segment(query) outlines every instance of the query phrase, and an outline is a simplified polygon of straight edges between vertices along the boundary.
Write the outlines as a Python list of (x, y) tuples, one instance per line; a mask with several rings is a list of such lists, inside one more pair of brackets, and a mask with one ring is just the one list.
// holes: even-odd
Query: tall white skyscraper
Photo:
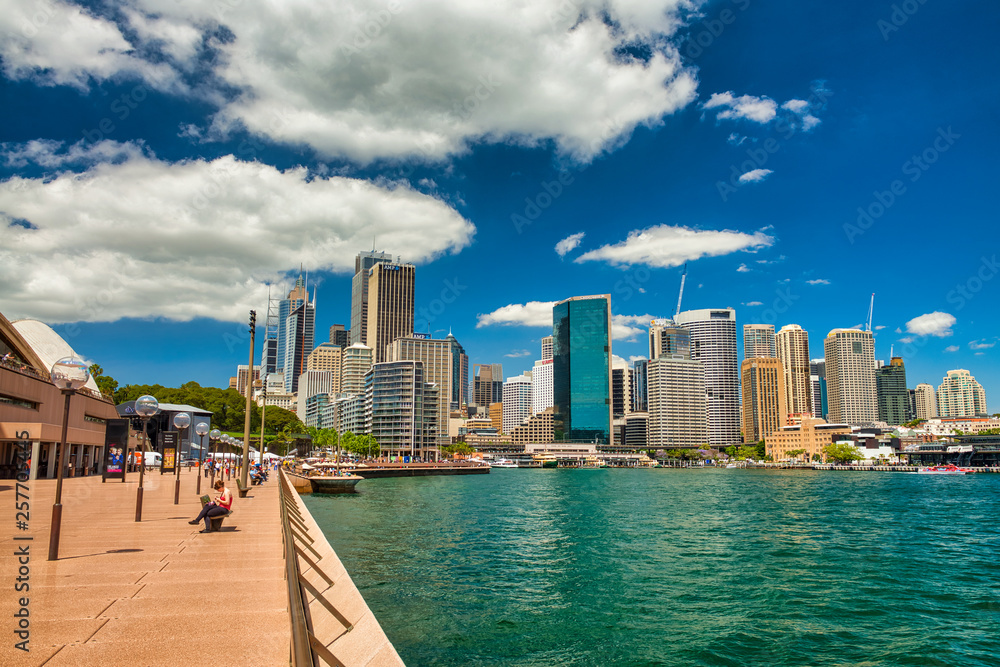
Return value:
[(546, 360), (537, 360), (532, 370), (532, 405), (531, 410), (532, 414), (537, 414), (543, 412), (553, 405), (553, 363), (551, 358)]
[(646, 368), (648, 404), (647, 433), (647, 445), (654, 448), (701, 448), (710, 441), (708, 405), (705, 388), (705, 369), (702, 363), (677, 355), (669, 357), (662, 356), (649, 361)]
[(743, 332), (744, 359), (759, 357), (772, 358), (777, 357), (774, 324), (744, 324)]
[(371, 348), (361, 343), (356, 343), (344, 349), (342, 358), (341, 391), (345, 394), (358, 395), (365, 392), (365, 376), (373, 365), (373, 352)]
[(527, 421), (531, 415), (532, 393), (532, 378), (525, 375), (519, 375), (507, 379), (503, 384), (502, 397), (503, 408), (502, 425), (503, 432), (509, 434), (513, 429)]
[(825, 364), (829, 422), (856, 425), (872, 424), (878, 420), (878, 406), (875, 373), (874, 341), (872, 332), (855, 329), (833, 329), (824, 340)]
[[(287, 393), (297, 393), (298, 377), (306, 370), (308, 357), (314, 348), (315, 318), (315, 292), (312, 302), (306, 301), (292, 308), (285, 320), (284, 335), (284, 364), (285, 388)], [(281, 339), (279, 334), (279, 349), (281, 346)]]
[(967, 370), (958, 369), (948, 371), (937, 391), (937, 404), (938, 416), (942, 418), (988, 416), (984, 389)]
[[(736, 316), (734, 308), (721, 309), (706, 309), (680, 312), (674, 319), (675, 323), (690, 332), (691, 359), (703, 363), (708, 404), (709, 440), (712, 447), (725, 447), (740, 443), (740, 391), (737, 349)], [(650, 411), (652, 411), (652, 381), (648, 379), (650, 396)]]
[(782, 362), (784, 370), (785, 403), (788, 414), (813, 414), (813, 390), (812, 386), (808, 339), (808, 334), (800, 325), (790, 324), (782, 327), (775, 337), (777, 356)]

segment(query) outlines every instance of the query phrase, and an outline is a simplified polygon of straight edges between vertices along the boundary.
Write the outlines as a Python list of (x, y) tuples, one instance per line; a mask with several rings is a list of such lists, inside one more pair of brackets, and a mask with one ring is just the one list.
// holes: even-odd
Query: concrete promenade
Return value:
[[(146, 474), (142, 523), (133, 521), (138, 475), (130, 473), (126, 483), (93, 477), (64, 479), (62, 529), (58, 562), (47, 561), (49, 528), (56, 481), (31, 481), (30, 531), (15, 528), (15, 480), (0, 480), (3, 525), (0, 540), (0, 665), (58, 665), (182, 665), (186, 667), (230, 665), (288, 665), (290, 637), (279, 508), (279, 486), (274, 474), (264, 487), (252, 487), (246, 499), (237, 497), (235, 479), (228, 483), (235, 497), (232, 513), (219, 533), (199, 534), (204, 525), (188, 525), (201, 506), (195, 491), (194, 469), (181, 472), (180, 505), (173, 505), (174, 477)], [(20, 597), (30, 600), (30, 654), (15, 648)], [(30, 544), (30, 591), (14, 592), (19, 566), (16, 550)], [(202, 494), (212, 494), (207, 478), (202, 478)], [(14, 541), (28, 535), (33, 541)]]

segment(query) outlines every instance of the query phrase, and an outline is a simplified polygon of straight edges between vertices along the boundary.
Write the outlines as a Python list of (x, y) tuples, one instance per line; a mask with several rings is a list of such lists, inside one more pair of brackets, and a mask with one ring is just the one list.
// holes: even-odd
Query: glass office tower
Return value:
[(571, 298), (557, 303), (553, 308), (553, 395), (555, 410), (554, 423), (556, 440), (596, 442), (603, 444), (613, 444), (611, 393), (611, 343), (610, 294)]

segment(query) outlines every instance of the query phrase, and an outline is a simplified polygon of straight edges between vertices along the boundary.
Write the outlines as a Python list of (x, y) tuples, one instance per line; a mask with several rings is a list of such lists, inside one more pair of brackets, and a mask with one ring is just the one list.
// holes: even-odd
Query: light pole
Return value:
[(159, 405), (157, 399), (150, 395), (144, 395), (135, 400), (135, 412), (140, 415), (142, 422), (142, 429), (143, 439), (141, 445), (139, 474), (140, 472), (139, 483), (136, 499), (135, 522), (141, 522), (143, 495), (143, 487), (145, 463), (145, 444), (148, 439), (147, 427), (149, 419), (159, 411)]
[(249, 311), (249, 324), (250, 344), (248, 368), (248, 380), (246, 384), (246, 393), (244, 435), (242, 443), (242, 453), (243, 457), (240, 475), (242, 486), (246, 489), (248, 480), (249, 458), (250, 429), (252, 412), (251, 411), (252, 382), (254, 365), (255, 339), (255, 331), (256, 313), (254, 309)]
[(263, 468), (264, 435), (266, 400), (267, 393), (266, 392), (266, 377), (265, 380), (262, 384), (263, 398), (263, 402), (261, 408), (261, 415), (260, 434), (259, 449), (261, 452), (261, 467)]
[(212, 442), (211, 469), (211, 483), (214, 487), (215, 476), (216, 452), (217, 454), (218, 445), (222, 435), (220, 430), (216, 428), (211, 430), (209, 434), (210, 439)]
[(179, 504), (180, 478), (180, 452), (182, 448), (182, 435), (190, 424), (191, 418), (187, 412), (176, 413), (173, 419), (173, 425), (180, 431), (178, 435), (178, 442), (175, 451), (174, 459), (175, 475), (175, 486), (174, 505)]
[(56, 362), (51, 369), (50, 377), (53, 384), (60, 389), (65, 398), (64, 403), (64, 413), (58, 462), (57, 483), (51, 521), (48, 560), (57, 560), (61, 529), (61, 516), (62, 512), (61, 495), (64, 468), (66, 467), (66, 456), (69, 413), (71, 396), (89, 380), (90, 376), (87, 363), (74, 357), (66, 357)]
[(199, 464), (197, 472), (197, 483), (196, 494), (200, 496), (202, 474), (202, 470), (204, 463), (204, 441), (205, 435), (209, 433), (209, 428), (207, 422), (199, 422), (195, 427), (195, 432), (200, 438), (199, 460)]

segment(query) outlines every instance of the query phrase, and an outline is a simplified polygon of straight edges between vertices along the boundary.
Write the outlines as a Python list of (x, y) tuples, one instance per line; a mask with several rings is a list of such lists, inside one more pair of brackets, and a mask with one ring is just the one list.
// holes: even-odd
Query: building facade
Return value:
[(786, 398), (785, 403), (789, 414), (815, 414), (813, 406), (813, 389), (809, 351), (808, 334), (800, 325), (790, 324), (782, 327), (775, 337), (777, 356), (783, 363)]
[(472, 403), (487, 411), (491, 403), (502, 402), (503, 382), (503, 375), (502, 364), (475, 364), (472, 391)]
[(613, 445), (611, 393), (611, 328), (610, 295), (571, 297), (553, 305), (553, 405), (555, 409), (554, 424), (556, 441), (585, 441)]
[(363, 394), (365, 390), (365, 378), (373, 363), (373, 352), (371, 348), (361, 343), (355, 343), (343, 350), (341, 376), (341, 392), (347, 394)]
[(788, 413), (785, 401), (786, 393), (784, 383), (785, 374), (783, 362), (779, 358), (748, 357), (741, 364), (743, 419), (743, 435), (745, 443), (756, 443), (767, 439), (771, 433), (786, 425)]
[(306, 368), (307, 358), (314, 348), (315, 320), (315, 297), (312, 302), (305, 301), (294, 307), (285, 319), (285, 325), (283, 331), (279, 331), (279, 353), (284, 343), (284, 357), (283, 370), (285, 378), (285, 389), (287, 393), (296, 393), (298, 378)]
[[(851, 426), (844, 424), (828, 424), (824, 419), (805, 417), (799, 423), (785, 426), (770, 434), (766, 441), (766, 452), (776, 461), (792, 458), (809, 461), (825, 460), (825, 447), (831, 444), (840, 436), (847, 435), (852, 432)], [(804, 450), (804, 453), (793, 457), (789, 453), (798, 450)]]
[(613, 419), (621, 419), (632, 410), (631, 390), (631, 374), (627, 362), (612, 362), (612, 411)]
[(525, 375), (519, 375), (507, 379), (503, 385), (502, 402), (503, 406), (502, 419), (502, 432), (510, 434), (517, 427), (526, 422), (532, 413), (532, 378)]
[(554, 408), (550, 407), (540, 413), (530, 416), (525, 422), (512, 428), (509, 432), (512, 443), (521, 445), (531, 443), (552, 443), (554, 432)]
[(553, 406), (553, 363), (551, 358), (536, 361), (531, 373), (532, 381), (532, 404), (531, 408), (532, 414), (538, 414)]
[(333, 374), (333, 379), (331, 385), (331, 391), (338, 394), (341, 390), (341, 380), (343, 348), (337, 344), (325, 342), (316, 347), (307, 359), (307, 371), (325, 371)]
[(388, 347), (396, 338), (409, 337), (413, 334), (415, 295), (415, 266), (411, 264), (382, 262), (376, 264), (369, 270), (368, 285), (367, 324), (367, 345), (372, 348), (374, 362), (379, 363), (387, 360)]
[(830, 421), (835, 423), (857, 425), (869, 425), (878, 420), (878, 406), (875, 376), (874, 341), (872, 332), (855, 329), (833, 329), (824, 341), (826, 379), (828, 402), (828, 413)]
[(329, 330), (329, 342), (342, 348), (346, 347), (351, 344), (350, 341), (350, 333), (343, 324), (333, 324)]
[(743, 332), (744, 359), (759, 357), (770, 358), (777, 357), (775, 330), (773, 324), (744, 324)]
[[(647, 369), (648, 413), (647, 422), (647, 445), (652, 448), (702, 448), (710, 442), (710, 419), (706, 391), (705, 367), (700, 361), (673, 357), (661, 357), (648, 362)], [(630, 426), (626, 421), (626, 437)]]
[(647, 366), (648, 360), (644, 359), (640, 359), (635, 361), (630, 372), (630, 395), (632, 403), (631, 412), (646, 412), (648, 407), (647, 378)]
[(919, 383), (914, 390), (915, 414), (915, 418), (924, 420), (933, 419), (938, 417), (937, 409), (936, 394), (934, 387), (927, 383)]
[(452, 392), (453, 370), (453, 346), (451, 341), (409, 337), (395, 339), (389, 346), (389, 361), (400, 361), (409, 360), (422, 362), (423, 371), (423, 382), (437, 385), (439, 396), (445, 399), (438, 402), (436, 422), (438, 429), (438, 446), (449, 445), (448, 427)]
[(691, 343), (691, 359), (702, 363), (704, 367), (705, 387), (708, 401), (709, 441), (712, 447), (723, 448), (740, 442), (740, 391), (737, 349), (736, 314), (732, 308), (685, 311), (676, 315), (675, 323), (690, 331)]
[(359, 253), (356, 258), (355, 265), (355, 272), (352, 283), (351, 318), (349, 336), (349, 340), (351, 344), (359, 343), (368, 345), (368, 283), (370, 270), (376, 263), (392, 263), (392, 258), (391, 254), (373, 251)]
[(690, 358), (691, 335), (688, 329), (678, 326), (671, 320), (654, 320), (649, 323), (649, 360), (656, 359), (662, 357)]
[(418, 457), (424, 460), (436, 458), (438, 399), (438, 389), (432, 384), (425, 382), (422, 362), (408, 360), (375, 363), (366, 377), (365, 398), (365, 415), (367, 430), (379, 444), (382, 456), (395, 458), (405, 456)]
[(878, 420), (891, 425), (901, 425), (913, 420), (910, 410), (910, 399), (906, 381), (905, 367), (901, 357), (892, 357), (890, 364), (877, 369), (876, 376), (876, 388), (878, 403)]
[(450, 331), (446, 339), (452, 344), (452, 376), (450, 406), (451, 410), (458, 410), (469, 403), (469, 359), (464, 349)]
[(978, 383), (968, 370), (962, 369), (948, 371), (937, 391), (937, 410), (939, 418), (972, 417), (984, 417), (988, 415), (984, 388)]
[(553, 336), (546, 336), (541, 339), (541, 361), (552, 360), (553, 346)]

